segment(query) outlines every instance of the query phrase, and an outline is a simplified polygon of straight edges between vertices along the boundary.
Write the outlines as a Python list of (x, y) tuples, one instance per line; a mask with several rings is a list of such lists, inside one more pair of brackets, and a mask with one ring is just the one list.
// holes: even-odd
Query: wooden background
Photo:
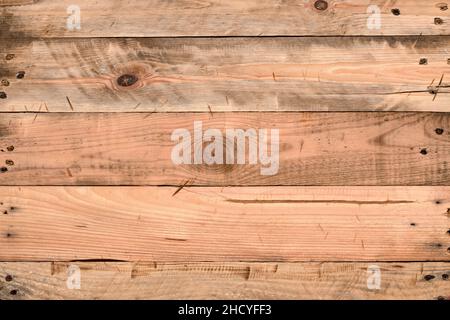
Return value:
[[(332, 0), (319, 2), (304, 0), (133, 0), (58, 0), (0, 0), (0, 299), (450, 299), (450, 12), (446, 1), (414, 0)], [(280, 128), (280, 170), (277, 176), (261, 176), (257, 167), (249, 165), (175, 166), (170, 159), (170, 133), (176, 128), (189, 128), (200, 119), (206, 128)], [(81, 8), (81, 30), (67, 30), (67, 7), (74, 3)], [(367, 287), (368, 267), (375, 264), (381, 269), (381, 288), (373, 291)], [(70, 265), (77, 265), (81, 271), (81, 290), (68, 289), (66, 282)], [(378, 5), (381, 16), (381, 29), (367, 29), (368, 5)], [(121, 86), (122, 75), (134, 76), (135, 84)]]

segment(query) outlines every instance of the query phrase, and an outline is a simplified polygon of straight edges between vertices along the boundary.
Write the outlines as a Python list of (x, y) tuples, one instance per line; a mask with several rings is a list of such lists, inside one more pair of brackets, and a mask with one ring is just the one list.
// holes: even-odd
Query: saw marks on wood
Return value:
[[(39, 38), (70, 37), (127, 37), (222, 36), (311, 36), (334, 35), (343, 36), (366, 35), (450, 35), (447, 6), (441, 1), (419, 0), (387, 1), (383, 0), (328, 0), (325, 5), (317, 5), (315, 0), (290, 0), (286, 1), (270, 0), (232, 0), (228, 1), (216, 0), (183, 0), (175, 1), (153, 0), (135, 0), (131, 3), (124, 0), (104, 0), (100, 1), (76, 0), (81, 16), (80, 28), (67, 28), (67, 19), (74, 11), (67, 8), (75, 2), (68, 0), (53, 1), (49, 0), (32, 1), (27, 0), (1, 0), (0, 5), (2, 12), (2, 20), (0, 26), (1, 37), (6, 38), (31, 37)], [(380, 13), (379, 27), (367, 27), (372, 24), (374, 13)]]
[(450, 37), (413, 37), (355, 38), (280, 38), (138, 39), (72, 39), (3, 41), (0, 45), (1, 61), (0, 76), (4, 84), (0, 89), (8, 96), (0, 101), (0, 111), (73, 112), (204, 112), (259, 111), (426, 111), (450, 112), (450, 54), (447, 49), (450, 45)]
[[(1, 164), (0, 181), (2, 185), (191, 185), (217, 186), (228, 185), (448, 185), (450, 181), (448, 166), (450, 159), (450, 114), (446, 113), (270, 113), (211, 113), (78, 113), (4, 114), (0, 119), (0, 158)], [(194, 134), (193, 121), (202, 121), (203, 131), (209, 128), (217, 129), (224, 135), (226, 129), (279, 129), (279, 159), (273, 158), (270, 163), (263, 164), (259, 159), (256, 164), (249, 164), (249, 147), (245, 147), (245, 164), (237, 164), (236, 152), (234, 162), (221, 164), (175, 164), (171, 156), (174, 148), (181, 140), (171, 140), (174, 130), (182, 128), (188, 130), (191, 137), (191, 160), (196, 145), (203, 149), (203, 154), (210, 143)], [(232, 140), (224, 136), (214, 152), (223, 151), (222, 159), (233, 150)], [(269, 175), (262, 175), (263, 168), (278, 169)], [(269, 155), (272, 147), (269, 139), (267, 146)]]
[[(8, 300), (13, 299), (337, 299), (341, 300), (380, 299), (413, 299), (442, 300), (449, 299), (450, 283), (448, 279), (450, 272), (450, 263), (433, 263), (359, 263), (355, 262), (345, 263), (189, 263), (177, 264), (155, 263), (73, 262), (51, 262), (35, 263), (0, 263), (0, 299)], [(81, 286), (79, 290), (67, 289), (67, 277), (69, 268), (79, 267), (81, 278)], [(379, 289), (370, 290), (367, 285), (367, 277), (374, 267), (379, 267), (382, 279)]]
[(450, 260), (450, 189), (446, 187), (251, 187), (217, 188), (185, 187), (177, 192), (177, 187), (0, 187), (0, 211), (0, 261), (52, 261), (97, 259), (104, 260), (169, 262), (220, 261), (236, 262), (241, 261), (277, 262), (290, 261), (441, 261)]

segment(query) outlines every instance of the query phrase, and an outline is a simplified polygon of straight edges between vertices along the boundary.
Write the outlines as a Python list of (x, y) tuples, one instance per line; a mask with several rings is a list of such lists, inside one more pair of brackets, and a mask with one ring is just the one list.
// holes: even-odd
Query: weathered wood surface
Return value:
[[(0, 119), (0, 162), (3, 166), (0, 175), (0, 185), (199, 185), (212, 186), (235, 185), (448, 185), (450, 181), (448, 166), (450, 159), (450, 113), (372, 113), (315, 113), (107, 113), (77, 113), (3, 114)], [(202, 121), (204, 130), (211, 128), (219, 129), (224, 134), (226, 129), (279, 129), (279, 168), (275, 175), (262, 175), (261, 170), (269, 165), (249, 164), (246, 146), (246, 164), (200, 164), (174, 164), (170, 155), (178, 141), (171, 141), (171, 135), (175, 129), (184, 128), (190, 131), (192, 144), (201, 140), (194, 137), (193, 132), (194, 121)], [(223, 149), (227, 149), (227, 139), (223, 136)], [(223, 157), (232, 150), (230, 144)], [(204, 141), (204, 147), (210, 144)]]
[(127, 261), (191, 262), (198, 261), (230, 262), (247, 261), (269, 262), (320, 261), (450, 261), (450, 219), (450, 187), (236, 187), (232, 188), (186, 187), (179, 191), (174, 187), (1, 187), (0, 242), (0, 261), (58, 261), (96, 259), (107, 259)]
[[(317, 10), (315, 6), (316, 0), (290, 0), (286, 1), (270, 0), (181, 0), (175, 1), (153, 0), (134, 0), (132, 4), (124, 0), (105, 0), (99, 1), (79, 0), (75, 2), (70, 0), (42, 0), (38, 1), (24, 0), (0, 0), (1, 18), (0, 27), (1, 37), (17, 38), (30, 37), (122, 37), (199, 36), (269, 36), (280, 35), (285, 36), (308, 35), (439, 35), (450, 34), (449, 13), (445, 2), (440, 1), (418, 0), (387, 1), (383, 0), (329, 0), (327, 10)], [(81, 22), (79, 29), (67, 27), (67, 21), (74, 11), (68, 7), (74, 4), (80, 6)], [(376, 11), (369, 9), (371, 5), (377, 5), (381, 14), (380, 28), (367, 27)]]
[[(254, 39), (244, 38), (184, 39), (69, 39), (4, 41), (0, 43), (1, 60), (0, 77), (7, 85), (0, 88), (8, 96), (0, 100), (0, 111), (83, 112), (119, 112), (148, 111), (155, 112), (215, 111), (431, 111), (450, 112), (450, 56), (448, 52), (450, 37), (325, 38), (268, 38)], [(119, 86), (118, 80), (123, 75), (131, 75), (137, 78), (133, 86)], [(24, 72), (23, 77), (16, 78), (19, 72)], [(68, 103), (67, 96), (73, 104)]]
[[(437, 300), (450, 299), (450, 263), (356, 263), (199, 263), (168, 264), (164, 263), (139, 263), (83, 262), (72, 263), (60, 262), (44, 262), (42, 263), (0, 263), (0, 299), (185, 299), (338, 299), (342, 300), (359, 299), (418, 299)], [(80, 289), (69, 289), (67, 285), (68, 269), (78, 267), (81, 272)], [(373, 266), (378, 266), (381, 273), (381, 284), (379, 290), (372, 286), (368, 287)]]

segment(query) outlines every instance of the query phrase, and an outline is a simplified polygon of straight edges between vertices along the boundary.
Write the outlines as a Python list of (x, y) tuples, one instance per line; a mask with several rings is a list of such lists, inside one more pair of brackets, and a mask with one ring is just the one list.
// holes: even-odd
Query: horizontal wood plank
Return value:
[(69, 39), (4, 41), (0, 43), (0, 52), (4, 52), (0, 69), (2, 85), (0, 89), (7, 97), (0, 100), (0, 111), (81, 112), (127, 112), (140, 111), (161, 112), (212, 111), (216, 112), (231, 111), (427, 111), (450, 112), (450, 69), (448, 48), (450, 44), (450, 37), (325, 38), (271, 38), (251, 39), (247, 38), (183, 39)]
[[(270, 0), (179, 0), (175, 1), (153, 0), (134, 0), (132, 5), (126, 0), (102, 0), (93, 2), (88, 0), (56, 0), (1, 0), (0, 5), (2, 11), (0, 27), (1, 36), (11, 38), (38, 37), (116, 37), (217, 36), (332, 35), (437, 35), (450, 34), (449, 23), (449, 12), (445, 3), (426, 0), (407, 0), (386, 2), (385, 0), (327, 0), (316, 4), (316, 0), (290, 0), (286, 1)], [(80, 10), (79, 28), (75, 15)]]
[[(27, 114), (15, 113), (3, 114), (0, 119), (0, 185), (195, 185), (215, 186), (242, 185), (450, 185), (450, 175), (448, 165), (450, 158), (450, 113), (359, 113), (210, 113), (53, 113)], [(271, 162), (262, 163), (259, 151), (255, 152), (256, 164), (249, 164), (249, 146), (245, 147), (245, 164), (237, 164), (236, 140), (223, 136), (216, 150), (224, 164), (174, 164), (172, 156), (175, 147), (182, 140), (172, 140), (173, 131), (184, 128), (189, 131), (191, 141), (185, 154), (192, 160), (195, 146), (203, 146), (203, 155), (211, 144), (194, 135), (194, 121), (202, 123), (203, 131), (216, 128), (225, 136), (226, 129), (259, 130), (266, 129), (270, 138), (270, 130), (279, 130), (279, 161), (274, 157)], [(228, 154), (233, 155), (231, 162), (225, 163)], [(270, 167), (274, 172), (267, 174), (262, 171)], [(269, 137), (268, 154), (272, 147)]]
[(205, 261), (237, 262), (242, 261), (269, 262), (326, 261), (450, 261), (450, 187), (250, 187), (218, 188), (186, 187), (181, 190), (173, 187), (1, 187), (0, 242), (0, 261), (58, 261), (96, 259), (131, 261), (192, 262)]
[[(449, 299), (450, 283), (448, 279), (450, 272), (450, 263), (322, 263), (186, 263), (180, 264), (148, 263), (79, 262), (75, 263), (57, 262), (27, 263), (0, 263), (0, 299), (8, 300), (27, 299), (269, 299), (337, 299), (341, 300), (374, 299), (421, 299), (434, 300)], [(69, 289), (67, 283), (69, 270), (80, 270), (80, 289)], [(381, 281), (379, 289), (375, 288), (370, 279), (377, 267), (380, 269)]]

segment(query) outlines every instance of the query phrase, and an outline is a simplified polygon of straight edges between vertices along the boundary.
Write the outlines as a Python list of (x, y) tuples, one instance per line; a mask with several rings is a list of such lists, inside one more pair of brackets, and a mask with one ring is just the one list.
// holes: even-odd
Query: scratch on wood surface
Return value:
[(68, 96), (66, 96), (67, 101), (72, 111), (74, 111), (74, 109), (72, 104)]
[(439, 91), (441, 85), (443, 81), (444, 75), (444, 73), (443, 73), (440, 79), (438, 86), (437, 86), (433, 97), (433, 101), (435, 101), (436, 98)]
[(210, 105), (208, 103), (208, 108), (211, 115), (211, 117), (213, 117), (213, 113)]
[(178, 187), (178, 188), (172, 195), (172, 197), (179, 193), (188, 183), (190, 183), (191, 180), (186, 180), (184, 184)]

